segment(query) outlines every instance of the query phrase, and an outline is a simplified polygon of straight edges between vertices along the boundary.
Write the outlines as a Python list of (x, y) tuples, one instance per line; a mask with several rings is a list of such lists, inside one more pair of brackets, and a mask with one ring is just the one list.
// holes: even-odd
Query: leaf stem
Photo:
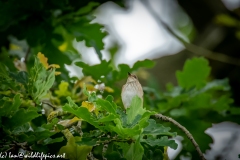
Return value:
[(201, 159), (204, 160), (206, 160), (199, 146), (190, 132), (183, 126), (179, 123), (173, 119), (169, 117), (165, 116), (161, 114), (155, 114), (155, 116), (156, 118), (161, 120), (164, 121), (169, 122), (173, 124), (183, 131), (191, 142), (192, 142)]

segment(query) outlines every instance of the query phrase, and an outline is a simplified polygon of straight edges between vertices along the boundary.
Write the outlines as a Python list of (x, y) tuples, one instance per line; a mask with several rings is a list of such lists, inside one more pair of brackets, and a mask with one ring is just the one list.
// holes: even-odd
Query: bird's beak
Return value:
[(131, 73), (128, 72), (128, 76), (131, 76)]

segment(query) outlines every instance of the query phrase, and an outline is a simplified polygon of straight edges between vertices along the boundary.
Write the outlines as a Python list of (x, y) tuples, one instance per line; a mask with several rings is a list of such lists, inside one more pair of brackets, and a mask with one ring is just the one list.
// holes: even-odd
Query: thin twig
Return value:
[(44, 101), (41, 102), (44, 104), (46, 104), (51, 107), (55, 109), (59, 107), (57, 107), (48, 102)]
[(30, 147), (29, 147), (27, 142), (19, 143), (18, 143), (15, 141), (13, 141), (14, 144), (20, 148), (21, 148), (27, 151), (31, 150)]
[(10, 148), (4, 151), (5, 152), (7, 152), (14, 149), (14, 147), (10, 147)]
[(149, 4), (148, 0), (140, 0), (144, 6), (145, 6), (148, 11), (156, 20), (159, 26), (164, 26), (165, 29), (172, 35), (176, 38), (184, 45), (187, 50), (197, 55), (206, 57), (207, 58), (217, 61), (233, 65), (240, 66), (240, 59), (231, 57), (224, 54), (220, 53), (213, 52), (209, 50), (202, 47), (200, 47), (191, 43), (189, 43), (179, 36), (163, 21), (162, 20), (154, 11), (154, 10), (151, 6), (151, 4)]
[(28, 47), (25, 57), (24, 61), (26, 64), (30, 51), (30, 47)]
[(183, 131), (191, 142), (192, 142), (201, 159), (203, 160), (207, 160), (204, 157), (203, 153), (201, 151), (199, 146), (190, 132), (183, 126), (173, 119), (169, 117), (165, 116), (161, 114), (155, 114), (155, 116), (156, 118), (164, 121), (169, 122), (173, 124)]

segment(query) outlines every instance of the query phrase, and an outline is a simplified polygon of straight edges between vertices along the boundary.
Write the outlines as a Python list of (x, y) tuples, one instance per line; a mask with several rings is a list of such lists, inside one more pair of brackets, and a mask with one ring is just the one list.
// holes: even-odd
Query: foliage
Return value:
[[(4, 1), (0, 1), (0, 33), (1, 35), (0, 46), (7, 48), (10, 46), (10, 52), (13, 56), (19, 58), (16, 56), (24, 57), (30, 63), (27, 63), (28, 67), (33, 67), (34, 55), (40, 51), (44, 53), (49, 58), (49, 62), (60, 65), (61, 66), (60, 70), (62, 73), (61, 77), (69, 80), (64, 64), (71, 64), (71, 61), (81, 57), (72, 44), (72, 40), (80, 41), (84, 40), (86, 45), (95, 49), (100, 59), (102, 59), (101, 51), (104, 47), (103, 39), (108, 34), (102, 30), (104, 26), (100, 24), (91, 22), (96, 18), (93, 15), (92, 11), (102, 3), (106, 2), (106, 0), (98, 2), (97, 0), (91, 2), (85, 1), (65, 0), (67, 1), (47, 1), (38, 0), (34, 1), (24, 0), (20, 3), (16, 0)], [(15, 39), (22, 40), (27, 43), (22, 46), (22, 43), (16, 41)], [(3, 56), (3, 61), (8, 59), (8, 56)], [(115, 2), (121, 4), (122, 4), (120, 0)]]
[[(29, 76), (15, 76), (11, 77), (8, 75), (28, 75), (28, 72), (11, 73), (4, 64), (1, 65), (2, 74), (1, 78), (2, 86), (1, 97), (2, 95), (1, 106), (1, 125), (2, 129), (1, 134), (3, 138), (1, 143), (6, 143), (5, 148), (1, 148), (1, 151), (12, 150), (11, 146), (15, 145), (14, 150), (17, 147), (22, 148), (29, 152), (34, 151), (52, 152), (49, 146), (61, 142), (67, 141), (67, 145), (60, 148), (59, 153), (66, 153), (66, 158), (73, 159), (85, 159), (90, 151), (98, 146), (109, 145), (113, 145), (115, 148), (114, 152), (119, 152), (118, 158), (133, 159), (142, 159), (145, 146), (149, 146), (153, 147), (166, 146), (176, 149), (177, 145), (173, 140), (169, 140), (168, 137), (173, 137), (177, 134), (169, 132), (170, 128), (157, 124), (154, 120), (149, 118), (156, 112), (145, 110), (141, 105), (141, 99), (137, 96), (133, 98), (130, 108), (125, 111), (115, 103), (113, 97), (109, 95), (104, 99), (98, 97), (95, 91), (90, 93), (84, 84), (81, 91), (85, 96), (82, 106), (77, 105), (70, 96), (64, 97), (69, 101), (62, 106), (60, 105), (58, 110), (50, 112), (47, 117), (41, 112), (45, 109), (47, 112), (48, 108), (44, 108), (45, 99), (52, 97), (48, 95), (53, 84), (55, 76), (55, 69), (43, 66), (49, 66), (45, 59), (47, 59), (40, 52), (35, 60), (34, 67), (29, 71)], [(60, 84), (59, 89), (55, 91), (57, 97), (64, 96), (60, 90), (66, 91), (66, 87), (62, 87), (66, 82)], [(94, 154), (100, 154), (109, 156), (113, 153), (107, 150), (104, 152), (94, 152)], [(80, 125), (78, 123), (85, 123), (86, 126)], [(67, 91), (68, 94), (72, 95), (71, 91)], [(70, 129), (76, 127), (76, 128), (70, 132)], [(9, 80), (13, 83), (8, 84)]]
[[(235, 119), (237, 118), (232, 114), (236, 114), (239, 108), (233, 106), (233, 99), (231, 99), (230, 88), (229, 84), (227, 79), (217, 80), (208, 81), (210, 72), (210, 68), (206, 59), (202, 58), (194, 58), (190, 60), (187, 60), (183, 68), (183, 71), (177, 71), (176, 74), (179, 86), (174, 86), (168, 83), (166, 92), (160, 92), (160, 95), (156, 92), (151, 91), (150, 89), (146, 89), (147, 93), (145, 95), (147, 99), (145, 106), (148, 106), (148, 109), (154, 110), (162, 113), (173, 118), (186, 127), (195, 138), (200, 147), (203, 152), (209, 149), (209, 144), (212, 143), (212, 139), (207, 135), (203, 132), (208, 128), (212, 126), (212, 123), (215, 123), (227, 120), (239, 122), (239, 118)], [(191, 146), (190, 141), (183, 140), (183, 147), (182, 153), (187, 155), (187, 152), (191, 152), (193, 157), (197, 157), (197, 154), (192, 144)], [(180, 135), (187, 139), (187, 137), (179, 132)]]
[[(66, 154), (66, 158), (73, 159), (86, 159), (90, 152), (94, 157), (104, 157), (108, 158), (113, 157), (120, 159), (146, 159), (157, 156), (164, 157), (166, 150), (162, 147), (166, 146), (176, 149), (177, 145), (174, 140), (170, 140), (169, 137), (175, 137), (176, 133), (169, 132), (171, 128), (163, 126), (149, 116), (156, 114), (157, 110), (176, 119), (186, 127), (194, 136), (202, 149), (206, 150), (211, 139), (202, 132), (207, 129), (213, 121), (206, 115), (230, 116), (225, 112), (233, 109), (230, 105), (232, 101), (228, 94), (221, 94), (224, 92), (228, 92), (230, 88), (226, 80), (215, 80), (207, 83), (207, 79), (210, 69), (206, 60), (202, 58), (194, 58), (186, 62), (184, 70), (176, 73), (181, 86), (174, 87), (168, 84), (168, 92), (161, 93), (161, 97), (155, 103), (157, 108), (148, 105), (148, 101), (144, 102), (146, 107), (155, 111), (150, 111), (141, 107), (141, 99), (137, 96), (133, 98), (130, 108), (125, 111), (114, 102), (114, 97), (109, 95), (104, 99), (98, 97), (102, 93), (100, 90), (88, 91), (86, 86), (92, 86), (88, 83), (80, 85), (81, 80), (74, 83), (79, 85), (80, 89), (68, 90), (68, 82), (61, 82), (55, 90), (51, 91), (55, 77), (55, 69), (46, 66), (57, 66), (55, 65), (50, 65), (45, 61), (46, 57), (40, 53), (35, 59), (34, 67), (30, 69), (29, 73), (22, 71), (16, 73), (10, 72), (6, 66), (1, 64), (1, 116), (1, 143), (5, 144), (1, 151), (15, 150), (17, 153), (19, 148), (29, 151), (37, 151)], [(190, 86), (180, 82), (184, 81), (188, 81), (189, 76), (185, 76), (192, 73), (192, 68), (197, 71), (198, 76), (192, 76), (192, 82)], [(184, 141), (188, 145), (182, 152), (189, 151), (194, 152), (194, 148), (190, 145), (188, 141)], [(54, 151), (49, 147), (57, 143), (61, 143), (58, 148)], [(90, 72), (96, 69), (95, 66), (88, 66)], [(106, 64), (99, 64), (100, 68)], [(50, 104), (45, 103), (47, 99)], [(113, 83), (110, 80), (105, 82)], [(201, 142), (202, 138), (206, 142)], [(138, 63), (144, 64), (144, 61)]]
[[(40, 0), (34, 1), (24, 0), (19, 3), (15, 0), (0, 1), (0, 31), (1, 37), (0, 44), (2, 48), (0, 56), (0, 152), (10, 152), (17, 155), (21, 150), (26, 153), (39, 152), (63, 155), (69, 159), (90, 159), (94, 157), (98, 159), (168, 159), (167, 148), (177, 149), (177, 144), (173, 138), (178, 134), (184, 137), (183, 144), (183, 149), (180, 155), (190, 153), (196, 160), (196, 152), (193, 146), (183, 133), (171, 124), (160, 122), (152, 118), (155, 113), (159, 112), (175, 119), (190, 131), (204, 152), (213, 140), (203, 132), (212, 125), (210, 124), (227, 120), (239, 123), (240, 108), (233, 106), (229, 84), (227, 79), (217, 80), (210, 79), (210, 68), (206, 59), (202, 58), (194, 58), (186, 62), (182, 71), (176, 71), (178, 86), (167, 84), (167, 91), (162, 91), (152, 88), (144, 87), (144, 107), (140, 107), (141, 99), (137, 96), (133, 98), (130, 108), (125, 111), (120, 98), (121, 80), (126, 79), (127, 72), (136, 72), (140, 67), (149, 68), (154, 67), (154, 62), (150, 60), (138, 61), (131, 67), (126, 64), (115, 65), (113, 59), (107, 60), (103, 59), (101, 52), (104, 47), (103, 39), (107, 34), (103, 29), (104, 25), (93, 23), (94, 17), (91, 12), (104, 1), (87, 3), (87, 1), (48, 1)], [(93, 47), (100, 60), (100, 64), (90, 65), (83, 61), (73, 46), (72, 40), (85, 41), (86, 47)], [(70, 78), (64, 67), (65, 64), (70, 64), (72, 60), (80, 68), (85, 76), (80, 79), (76, 78)], [(224, 17), (227, 26), (236, 25), (235, 20)], [(23, 40), (24, 44), (15, 41), (14, 39)], [(25, 56), (25, 61), (18, 60)], [(112, 48), (111, 56), (116, 49)], [(170, 132), (171, 127), (174, 132)]]

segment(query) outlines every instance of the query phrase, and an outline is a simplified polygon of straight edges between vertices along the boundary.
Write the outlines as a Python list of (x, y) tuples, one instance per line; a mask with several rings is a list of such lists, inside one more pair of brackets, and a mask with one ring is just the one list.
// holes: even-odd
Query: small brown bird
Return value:
[(125, 109), (127, 109), (129, 106), (130, 108), (131, 102), (134, 96), (138, 95), (138, 97), (142, 99), (142, 103), (143, 101), (143, 90), (141, 84), (140, 84), (136, 75), (130, 74), (128, 71), (128, 77), (127, 81), (125, 85), (123, 85), (121, 95), (123, 104)]

